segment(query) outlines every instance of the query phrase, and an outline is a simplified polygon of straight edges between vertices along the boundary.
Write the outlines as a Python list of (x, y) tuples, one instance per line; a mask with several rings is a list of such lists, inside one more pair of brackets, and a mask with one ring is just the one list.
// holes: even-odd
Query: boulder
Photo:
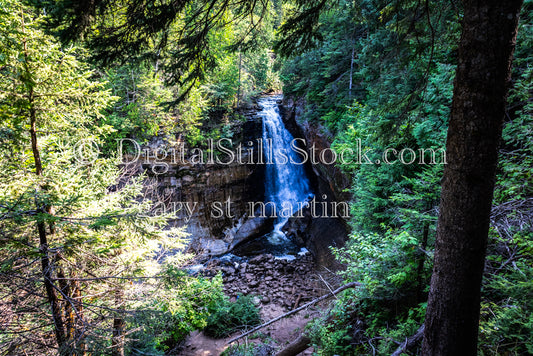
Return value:
[(226, 243), (222, 240), (218, 240), (212, 239), (202, 238), (198, 240), (199, 250), (204, 252), (210, 255), (215, 256), (221, 255), (227, 252), (228, 250), (228, 244)]
[(244, 242), (267, 233), (272, 229), (273, 221), (271, 218), (263, 217), (252, 217), (245, 221), (241, 227), (237, 230), (231, 243), (228, 250), (231, 250), (240, 244)]

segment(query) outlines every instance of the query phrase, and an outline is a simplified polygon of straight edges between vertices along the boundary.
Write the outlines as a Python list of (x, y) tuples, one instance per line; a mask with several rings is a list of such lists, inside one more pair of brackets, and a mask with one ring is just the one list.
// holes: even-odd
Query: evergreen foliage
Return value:
[[(353, 177), (351, 213), (353, 229), (347, 247), (334, 251), (347, 267), (341, 274), (345, 280), (364, 283), (355, 295), (340, 302), (332, 312), (337, 321), (329, 326), (317, 323), (312, 334), (320, 354), (390, 354), (398, 347), (392, 340), (400, 341), (415, 333), (424, 320), (426, 294), (429, 281), (442, 170), (442, 164), (431, 164), (430, 150), (442, 153), (450, 107), (461, 11), (448, 2), (417, 2), (403, 1), (392, 4), (377, 1), (341, 2), (334, 8), (320, 17), (321, 42), (313, 49), (289, 59), (282, 73), (285, 95), (304, 108), (301, 119), (314, 122), (333, 138), (333, 146), (338, 152), (360, 146), (374, 164), (348, 163), (340, 167)], [(498, 267), (486, 272), (480, 350), (487, 354), (524, 353), (529, 346), (523, 337), (530, 333), (528, 303), (513, 293), (528, 293), (526, 277), (531, 269), (521, 264), (522, 259), (532, 257), (529, 253), (531, 221), (529, 203), (531, 198), (530, 103), (530, 62), (530, 3), (523, 10), (516, 54), (515, 79), (509, 103), (509, 119), (504, 129), (504, 144), (501, 153), (499, 178), (494, 202), (505, 217), (494, 218), (496, 233), (491, 243), (489, 262)], [(418, 152), (424, 150), (424, 164), (418, 164), (420, 157), (411, 165), (383, 163), (383, 153), (391, 147), (398, 152), (406, 148)], [(495, 292), (504, 290), (503, 282), (512, 284), (519, 283), (520, 287), (502, 294)], [(514, 272), (504, 277), (498, 275), (508, 268), (506, 260), (515, 263)], [(511, 325), (511, 314), (521, 309), (525, 316)], [(517, 302), (505, 304), (503, 295)], [(436, 154), (436, 162), (442, 162), (443, 156)], [(342, 348), (351, 345), (350, 352)]]

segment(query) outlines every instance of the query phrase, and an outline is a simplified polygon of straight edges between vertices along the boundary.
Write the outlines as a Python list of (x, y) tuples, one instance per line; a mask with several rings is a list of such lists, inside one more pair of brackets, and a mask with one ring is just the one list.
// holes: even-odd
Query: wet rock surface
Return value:
[(257, 217), (253, 218), (248, 218), (244, 223), (236, 232), (232, 240), (230, 247), (231, 250), (238, 245), (249, 239), (265, 234), (271, 230), (273, 225), (273, 220), (267, 217)]

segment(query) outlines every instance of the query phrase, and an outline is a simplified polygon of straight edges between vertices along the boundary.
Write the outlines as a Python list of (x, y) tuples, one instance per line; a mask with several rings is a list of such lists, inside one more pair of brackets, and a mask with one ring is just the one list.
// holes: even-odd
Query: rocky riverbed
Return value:
[(232, 255), (208, 261), (199, 273), (204, 276), (211, 277), (222, 271), (225, 294), (234, 300), (241, 295), (252, 295), (263, 305), (272, 303), (280, 305), (286, 310), (290, 310), (322, 294), (327, 288), (318, 276), (314, 259), (310, 253), (304, 249), (298, 255), (287, 258), (276, 257), (270, 254), (262, 254), (248, 259)]
[(310, 253), (297, 256), (294, 260), (278, 258), (268, 254), (257, 256), (245, 262), (239, 263), (235, 262), (232, 266), (222, 266), (225, 293), (234, 299), (239, 295), (252, 295), (259, 299), (262, 304), (274, 303), (280, 305), (287, 310), (295, 308), (299, 305), (316, 297), (319, 292), (319, 288), (316, 284), (315, 267), (313, 258)]

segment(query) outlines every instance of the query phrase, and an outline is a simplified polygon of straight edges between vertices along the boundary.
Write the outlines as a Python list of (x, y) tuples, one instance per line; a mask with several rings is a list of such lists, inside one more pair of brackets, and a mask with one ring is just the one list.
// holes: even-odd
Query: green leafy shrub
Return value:
[(518, 355), (533, 354), (533, 344), (530, 337), (533, 332), (533, 318), (525, 302), (510, 298), (506, 302), (500, 305), (490, 302), (482, 303), (481, 309), (479, 349), (481, 355)]
[(343, 328), (340, 322), (333, 324), (328, 324), (324, 322), (324, 319), (316, 319), (310, 327), (311, 333), (310, 333), (313, 345), (317, 351), (317, 355), (323, 356), (332, 355), (347, 355), (351, 347), (350, 345), (351, 337), (349, 333), (351, 326), (346, 323)]
[(412, 281), (416, 280), (417, 266), (417, 240), (406, 231), (399, 232), (394, 230), (390, 230), (382, 235), (376, 233), (370, 234), (359, 234), (353, 233), (345, 248), (333, 250), (340, 261), (346, 264), (347, 268), (340, 274), (348, 281), (356, 281), (363, 283), (358, 296), (379, 298), (398, 299), (409, 292)]
[(157, 289), (154, 295), (144, 298), (145, 302), (138, 306), (138, 311), (130, 322), (139, 327), (140, 331), (135, 334), (133, 339), (138, 340), (132, 343), (132, 349), (143, 349), (146, 353), (148, 348), (154, 352), (167, 350), (173, 347), (185, 338), (190, 332), (204, 328), (210, 315), (216, 313), (220, 306), (224, 304), (227, 299), (223, 292), (222, 278), (220, 274), (211, 279), (190, 277), (180, 270), (171, 267), (167, 269), (167, 277), (163, 286)]
[(326, 315), (311, 322), (308, 327), (308, 332), (317, 355), (323, 356), (346, 355), (390, 355), (398, 347), (398, 342), (414, 334), (423, 323), (426, 309), (426, 303), (422, 303), (415, 307), (403, 306), (399, 303), (392, 303), (387, 300), (361, 297), (361, 291), (353, 290), (347, 290), (344, 295), (337, 300), (331, 310)]
[[(487, 261), (483, 283), (479, 336), (479, 352), (483, 355), (520, 355), (533, 353), (533, 344), (530, 337), (533, 333), (533, 317), (531, 313), (533, 306), (531, 297), (533, 293), (533, 268), (531, 264), (533, 257), (533, 230), (531, 224), (525, 224), (517, 216), (520, 210), (516, 208), (503, 214), (503, 222), (496, 218), (495, 225), (490, 231)], [(514, 227), (504, 228), (506, 224), (515, 225)], [(521, 222), (522, 226), (515, 226)]]
[(261, 321), (258, 308), (254, 303), (251, 296), (240, 296), (235, 302), (231, 302), (226, 299), (220, 301), (216, 308), (215, 312), (210, 315), (207, 319), (207, 324), (204, 330), (205, 334), (214, 337), (219, 338), (227, 336), (239, 329), (248, 326), (258, 325)]

